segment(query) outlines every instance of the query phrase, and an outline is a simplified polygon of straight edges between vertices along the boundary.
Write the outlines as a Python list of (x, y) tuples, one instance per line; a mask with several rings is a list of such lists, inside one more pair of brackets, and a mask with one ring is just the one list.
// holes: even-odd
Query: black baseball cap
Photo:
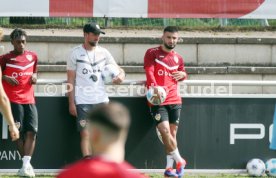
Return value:
[(104, 34), (105, 34), (105, 32), (101, 30), (99, 25), (95, 23), (88, 23), (86, 24), (85, 24), (83, 28), (83, 32), (87, 33), (91, 32), (95, 34), (101, 34), (99, 33)]

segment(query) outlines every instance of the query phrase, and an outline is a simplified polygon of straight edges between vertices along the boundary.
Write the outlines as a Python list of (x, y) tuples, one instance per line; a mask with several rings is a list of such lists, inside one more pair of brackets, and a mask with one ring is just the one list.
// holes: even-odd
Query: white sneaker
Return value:
[(31, 166), (23, 167), (18, 171), (18, 176), (29, 177), (35, 177), (35, 174), (32, 166), (30, 165)]

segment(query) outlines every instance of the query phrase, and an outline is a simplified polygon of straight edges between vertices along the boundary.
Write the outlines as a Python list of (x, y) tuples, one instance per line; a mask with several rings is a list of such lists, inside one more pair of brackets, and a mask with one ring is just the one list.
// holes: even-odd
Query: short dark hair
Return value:
[(10, 35), (10, 39), (13, 40), (19, 37), (23, 36), (27, 37), (27, 33), (22, 29), (21, 28), (17, 28), (13, 30)]
[(109, 103), (100, 105), (91, 110), (88, 115), (88, 120), (93, 123), (97, 123), (113, 131), (118, 133), (121, 131), (128, 131), (130, 124), (130, 115), (128, 109), (123, 105), (117, 102), (111, 102)]
[(176, 26), (168, 26), (164, 28), (163, 32), (166, 33), (164, 32), (169, 32), (173, 33), (178, 32), (178, 27)]

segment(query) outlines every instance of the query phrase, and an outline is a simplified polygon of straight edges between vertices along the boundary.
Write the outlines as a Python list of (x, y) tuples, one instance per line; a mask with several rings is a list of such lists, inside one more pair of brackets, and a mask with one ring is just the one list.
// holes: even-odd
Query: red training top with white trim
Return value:
[[(176, 52), (175, 51), (167, 52), (163, 50), (162, 51), (161, 45), (160, 47), (152, 48), (148, 49), (145, 55), (144, 60), (144, 68), (146, 73), (146, 77), (147, 79), (146, 84), (148, 88), (151, 86), (163, 86), (166, 91), (167, 95), (166, 99), (161, 105), (177, 104), (181, 104), (182, 102), (180, 94), (178, 94), (178, 84), (177, 86), (178, 81), (175, 80), (172, 76), (172, 72), (179, 71), (185, 71), (183, 58)], [(186, 78), (184, 78), (180, 80), (184, 80)]]
[(37, 56), (35, 53), (28, 51), (24, 51), (24, 53), (20, 55), (15, 54), (12, 50), (11, 52), (2, 56), (0, 56), (0, 62), (3, 74), (3, 75), (10, 76), (14, 77), (19, 83), (18, 85), (14, 86), (13, 86), (4, 80), (2, 80), (3, 86), (6, 93), (10, 101), (14, 103), (23, 104), (35, 104), (34, 91), (32, 84), (31, 85), (31, 80), (33, 73), (37, 73)]

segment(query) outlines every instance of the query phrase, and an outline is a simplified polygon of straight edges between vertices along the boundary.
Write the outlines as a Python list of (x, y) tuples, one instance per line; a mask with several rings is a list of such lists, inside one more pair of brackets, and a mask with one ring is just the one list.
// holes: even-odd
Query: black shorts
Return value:
[(156, 124), (157, 125), (162, 122), (165, 121), (169, 121), (170, 124), (174, 124), (178, 125), (179, 124), (180, 116), (182, 105), (180, 104), (170, 104), (172, 105), (168, 105), (158, 106), (160, 105), (152, 106), (150, 108), (150, 112), (152, 117)]
[(13, 116), (15, 121), (15, 123), (21, 133), (25, 133), (28, 131), (30, 131), (36, 133), (38, 132), (38, 116), (37, 109), (35, 104), (23, 104), (11, 103), (11, 107)]
[(77, 113), (77, 127), (78, 131), (82, 131), (82, 130), (86, 129), (87, 123), (87, 115), (90, 110), (94, 107), (102, 104), (106, 104), (105, 103), (102, 103), (98, 104), (80, 104), (76, 105)]

